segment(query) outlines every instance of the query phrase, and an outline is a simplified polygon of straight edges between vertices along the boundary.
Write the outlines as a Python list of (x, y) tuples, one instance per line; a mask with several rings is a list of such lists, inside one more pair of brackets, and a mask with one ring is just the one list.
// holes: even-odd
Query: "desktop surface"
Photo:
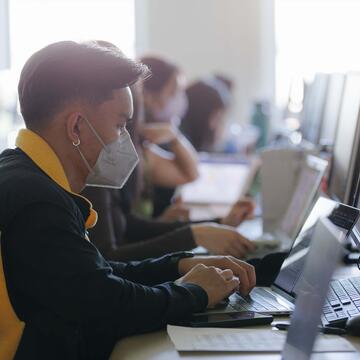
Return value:
[[(190, 360), (193, 359), (224, 359), (229, 360), (233, 359), (256, 360), (281, 360), (281, 353), (259, 353), (219, 352), (178, 352), (175, 348), (165, 330), (152, 333), (129, 337), (119, 341), (116, 345), (109, 360), (161, 360), (184, 359)], [(359, 353), (318, 353), (312, 355), (312, 360), (352, 360), (359, 359)], [(360, 350), (360, 338), (352, 337), (346, 337), (359, 352)], [(269, 331), (280, 331), (278, 330), (272, 330), (268, 327)], [(281, 320), (281, 317), (275, 320)], [(266, 329), (266, 327), (261, 328)]]
[[(128, 337), (118, 341), (109, 360), (161, 360), (184, 359), (190, 360), (195, 359), (224, 359), (229, 360), (233, 359), (256, 360), (281, 360), (281, 353), (244, 353), (234, 352), (226, 353), (218, 352), (214, 353), (210, 352), (178, 352), (172, 343), (165, 329), (156, 332)], [(312, 360), (354, 360), (360, 358), (360, 337), (356, 337), (346, 336), (346, 337), (358, 351), (357, 353), (318, 353), (312, 355)], [(336, 272), (335, 278), (349, 277), (354, 276), (359, 276), (359, 271), (356, 266), (345, 266), (338, 269)], [(275, 317), (274, 322), (288, 320), (288, 317)], [(256, 328), (267, 329), (270, 331), (279, 331), (277, 330), (272, 330), (270, 326), (260, 326)]]

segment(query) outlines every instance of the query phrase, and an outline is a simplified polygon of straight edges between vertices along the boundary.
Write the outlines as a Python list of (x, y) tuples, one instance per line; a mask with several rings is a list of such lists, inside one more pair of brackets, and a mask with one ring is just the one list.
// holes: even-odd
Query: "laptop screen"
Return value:
[(273, 285), (288, 293), (292, 297), (296, 297), (297, 291), (297, 285), (302, 275), (306, 256), (308, 252), (315, 225), (319, 218), (326, 217), (334, 224), (340, 228), (345, 230), (346, 233), (350, 232), (357, 220), (359, 215), (359, 210), (349, 206), (321, 197), (317, 201), (313, 208), (300, 232), (292, 246), (288, 256), (285, 260), (277, 277)]
[(286, 344), (282, 356), (282, 360), (303, 359), (310, 359), (314, 344), (318, 331), (322, 310), (329, 287), (329, 283), (340, 258), (341, 250), (341, 245), (348, 230), (334, 226), (332, 222), (327, 218), (320, 218), (314, 227), (313, 235), (309, 251), (302, 274), (302, 279), (296, 285), (296, 290), (297, 296), (294, 313), (291, 318), (291, 325), (288, 332)]
[(199, 178), (195, 181), (182, 186), (181, 191), (181, 196), (184, 203), (201, 204), (231, 204), (247, 191), (246, 187), (251, 168), (249, 164), (233, 163), (215, 163), (201, 162), (199, 165)]
[(318, 169), (304, 166), (301, 171), (297, 185), (293, 196), (291, 200), (287, 211), (281, 223), (280, 230), (291, 239), (295, 237), (306, 215), (304, 214), (305, 210), (309, 208), (318, 189), (323, 175), (323, 171), (319, 171)]

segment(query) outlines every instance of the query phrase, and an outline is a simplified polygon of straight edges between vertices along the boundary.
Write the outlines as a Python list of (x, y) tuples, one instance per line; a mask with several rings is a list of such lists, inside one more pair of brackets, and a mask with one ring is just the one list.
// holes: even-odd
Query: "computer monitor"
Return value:
[(316, 195), (319, 189), (321, 181), (327, 167), (327, 161), (321, 159), (310, 155), (307, 155), (301, 168), (295, 190), (292, 197), (287, 210), (281, 221), (280, 226), (281, 231), (291, 239), (294, 239), (300, 230), (302, 225), (311, 209), (316, 199)]
[[(359, 249), (360, 251), (360, 219), (359, 219), (353, 229), (351, 234), (351, 238), (355, 244)], [(356, 183), (354, 194), (354, 198), (352, 206), (357, 207), (355, 208), (360, 208), (360, 176), (358, 173), (358, 177)]]
[(302, 122), (301, 131), (304, 139), (314, 144), (318, 144), (320, 136), (320, 131), (322, 124), (325, 101), (327, 94), (328, 85), (329, 79), (329, 74), (319, 73), (315, 75), (313, 82), (307, 87), (307, 89), (305, 93), (303, 115), (302, 116)]
[(250, 164), (236, 163), (227, 163), (199, 162), (199, 178), (195, 181), (182, 186), (179, 192), (184, 203), (193, 204), (232, 204), (243, 195), (247, 192), (248, 188), (249, 177), (251, 173), (252, 168)]
[(339, 117), (334, 146), (332, 163), (329, 184), (329, 190), (332, 197), (346, 204), (352, 204), (351, 195), (353, 180), (357, 165), (356, 160), (358, 156), (360, 136), (359, 121), (360, 95), (360, 73), (349, 73), (346, 76), (341, 107)]
[(343, 94), (343, 90), (345, 81), (345, 74), (336, 73), (330, 75), (327, 92), (324, 105), (323, 118), (321, 124), (319, 143), (325, 145), (333, 145), (335, 140), (336, 129), (337, 127), (341, 104)]

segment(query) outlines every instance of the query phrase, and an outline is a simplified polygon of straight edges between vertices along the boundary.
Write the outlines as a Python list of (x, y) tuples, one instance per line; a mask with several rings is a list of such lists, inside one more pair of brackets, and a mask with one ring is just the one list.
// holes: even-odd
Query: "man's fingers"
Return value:
[(254, 268), (246, 267), (245, 269), (248, 275), (249, 283), (249, 287), (250, 291), (255, 287), (256, 283), (256, 275), (255, 270)]
[(192, 269), (189, 269), (193, 271), (193, 272), (197, 272), (202, 271), (207, 268), (208, 268), (208, 267), (201, 263), (196, 264)]
[(239, 287), (239, 291), (244, 295), (249, 293), (250, 289), (248, 274), (246, 270), (240, 267), (239, 268), (238, 273), (238, 277), (240, 281)]
[(238, 279), (235, 277), (234, 277), (231, 279), (226, 281), (227, 291), (228, 289), (228, 294), (229, 294), (237, 290), (239, 286), (239, 279)]
[(225, 280), (231, 280), (234, 276), (234, 274), (232, 270), (228, 269), (224, 270), (220, 270), (220, 274), (224, 279)]
[(256, 277), (255, 268), (251, 265), (245, 262), (235, 258), (231, 256), (226, 256), (228, 257), (223, 258), (219, 261), (217, 265), (219, 268), (231, 270), (234, 275), (240, 279), (240, 291), (246, 295), (251, 289), (255, 287), (256, 283)]
[(240, 280), (240, 289), (241, 293), (245, 293), (244, 294), (249, 292), (251, 288), (249, 276), (248, 272), (244, 267), (239, 265), (236, 261), (233, 261), (231, 257), (227, 257), (222, 260), (222, 264), (220, 265), (219, 263), (219, 267), (220, 267), (231, 270), (234, 275)]
[(227, 259), (228, 267), (233, 271), (234, 275), (240, 279), (240, 292), (244, 294), (249, 293), (256, 284), (256, 278), (255, 269), (253, 266), (242, 261), (234, 258), (228, 257)]
[(251, 265), (247, 263), (241, 261), (237, 259), (232, 260), (235, 261), (240, 265), (238, 266), (240, 266), (245, 269), (248, 275), (249, 281), (249, 285), (251, 289), (256, 286), (256, 274), (254, 266)]

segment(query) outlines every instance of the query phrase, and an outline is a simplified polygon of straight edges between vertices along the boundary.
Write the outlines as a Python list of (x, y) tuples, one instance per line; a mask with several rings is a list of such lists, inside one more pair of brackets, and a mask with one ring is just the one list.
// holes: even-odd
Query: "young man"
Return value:
[(140, 262), (123, 263), (106, 261), (88, 239), (87, 229), (95, 225), (96, 213), (89, 202), (77, 194), (87, 185), (121, 188), (138, 161), (137, 155), (126, 129), (126, 122), (131, 118), (133, 109), (129, 86), (146, 76), (148, 68), (124, 57), (116, 50), (72, 42), (60, 42), (48, 46), (34, 54), (23, 67), (19, 83), (19, 100), (27, 129), (21, 130), (18, 136), (16, 149), (4, 151), (0, 156), (0, 221), (1, 243), (0, 270), (0, 359), (107, 359), (118, 338), (132, 334), (153, 330), (215, 304), (237, 289), (246, 295), (255, 284), (255, 274), (252, 266), (230, 257), (191, 257), (186, 253), (171, 254), (158, 259), (150, 259)]

